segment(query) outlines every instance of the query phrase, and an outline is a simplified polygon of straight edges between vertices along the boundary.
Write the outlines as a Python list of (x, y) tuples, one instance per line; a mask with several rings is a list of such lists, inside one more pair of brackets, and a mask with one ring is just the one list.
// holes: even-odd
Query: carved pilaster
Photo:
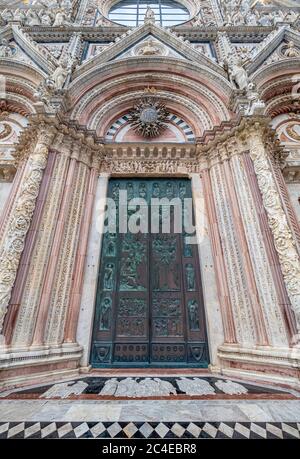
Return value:
[[(243, 258), (237, 242), (238, 238), (236, 231), (236, 227), (231, 207), (228, 201), (228, 190), (226, 189), (224, 173), (222, 164), (216, 163), (210, 168), (210, 174), (219, 230), (224, 257), (225, 264), (233, 315), (237, 341), (246, 346), (255, 346), (257, 340), (255, 324), (251, 304), (251, 299), (247, 287), (247, 283), (243, 266)], [(223, 151), (223, 157), (227, 153)]]
[(60, 134), (54, 140), (52, 147), (57, 152), (52, 175), (44, 207), (34, 248), (31, 257), (31, 261), (26, 280), (19, 308), (20, 308), (14, 329), (13, 344), (24, 345), (30, 345), (33, 337), (42, 292), (42, 288), (46, 273), (47, 265), (56, 227), (64, 189), (65, 180), (69, 163), (70, 149), (69, 141)]
[(20, 191), (16, 199), (14, 211), (9, 217), (10, 220), (7, 232), (1, 246), (0, 251), (0, 332), (2, 331), (3, 323), (9, 302), (12, 290), (24, 245), (26, 235), (29, 229), (39, 191), (44, 169), (46, 168), (49, 147), (54, 136), (54, 132), (49, 128), (42, 126), (39, 130), (36, 144), (32, 152), (29, 156), (23, 178), (20, 187)]
[(55, 276), (49, 305), (48, 317), (45, 329), (44, 339), (46, 343), (53, 344), (59, 344), (63, 343), (65, 325), (67, 314), (67, 308), (70, 298), (72, 283), (72, 273), (74, 269), (76, 253), (78, 246), (81, 220), (84, 213), (84, 205), (89, 174), (89, 170), (87, 166), (79, 161), (76, 166), (76, 171), (71, 191), (71, 198), (65, 219), (65, 225), (63, 229), (59, 254), (55, 264)]
[(296, 319), (298, 332), (300, 332), (300, 261), (295, 242), (285, 214), (272, 171), (267, 150), (264, 143), (263, 134), (263, 130), (259, 124), (255, 124), (248, 132), (249, 148), (262, 197), (264, 206), (268, 216), (268, 222), (274, 238), (275, 247), (279, 257), (280, 264), (287, 290)]
[(254, 201), (245, 168), (242, 151), (242, 145), (236, 144), (236, 148), (238, 154), (234, 154), (230, 160), (232, 175), (237, 193), (241, 218), (245, 232), (245, 236), (253, 269), (253, 273), (258, 294), (262, 317), (261, 321), (265, 324), (269, 342), (273, 345), (282, 346), (287, 345), (288, 341), (282, 313), (274, 282), (260, 225), (257, 209), (258, 204)]

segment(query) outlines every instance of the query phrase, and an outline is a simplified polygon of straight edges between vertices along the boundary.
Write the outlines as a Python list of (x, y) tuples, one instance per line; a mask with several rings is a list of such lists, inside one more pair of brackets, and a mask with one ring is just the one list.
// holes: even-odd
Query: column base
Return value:
[(66, 348), (63, 346), (43, 346), (27, 348), (9, 348), (11, 347), (2, 348), (0, 352), (0, 389), (13, 388), (28, 384), (47, 383), (64, 378), (71, 378), (79, 375), (80, 360), (82, 356), (82, 347), (75, 343), (73, 345)]
[(295, 347), (291, 348), (279, 348), (267, 346), (254, 348), (245, 348), (238, 345), (224, 345), (218, 347), (218, 356), (221, 362), (220, 371), (222, 375), (248, 380), (249, 382), (270, 383), (278, 385), (288, 388), (300, 389), (300, 349)]

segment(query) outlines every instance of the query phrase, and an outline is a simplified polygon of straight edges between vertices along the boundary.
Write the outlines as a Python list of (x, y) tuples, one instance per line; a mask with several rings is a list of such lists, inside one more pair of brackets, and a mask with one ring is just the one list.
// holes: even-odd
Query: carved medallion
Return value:
[(157, 137), (167, 128), (166, 122), (168, 118), (169, 114), (168, 110), (166, 108), (165, 104), (158, 100), (154, 95), (142, 97), (138, 103), (134, 107), (132, 111), (128, 114), (129, 121), (131, 125), (137, 133), (143, 137), (148, 138), (152, 138)]

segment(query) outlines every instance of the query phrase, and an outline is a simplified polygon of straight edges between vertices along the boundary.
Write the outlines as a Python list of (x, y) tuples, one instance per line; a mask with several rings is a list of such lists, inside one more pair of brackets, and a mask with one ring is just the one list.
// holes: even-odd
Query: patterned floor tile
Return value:
[(287, 423), (275, 422), (271, 423), (229, 422), (131, 422), (14, 422), (0, 422), (0, 438), (14, 439), (17, 438), (62, 438), (60, 439), (69, 438), (204, 438), (253, 439), (284, 439), (289, 438), (300, 439), (300, 423)]
[(104, 431), (105, 433), (106, 428), (104, 426), (102, 422), (100, 422), (96, 424), (91, 428), (90, 427), (90, 432), (91, 432), (94, 438), (99, 437)]
[(132, 423), (127, 424), (123, 429), (123, 430), (128, 438), (131, 438), (136, 433), (138, 429), (135, 424), (131, 422)]
[(149, 423), (145, 422), (140, 428), (139, 430), (145, 438), (148, 438), (152, 433), (154, 429), (151, 427)]
[(169, 430), (164, 423), (159, 423), (157, 427), (156, 426), (155, 430), (160, 437), (163, 438), (165, 437)]
[(122, 429), (119, 423), (117, 422), (116, 422), (112, 424), (107, 428), (107, 430), (109, 434), (112, 438), (116, 437), (122, 430)]

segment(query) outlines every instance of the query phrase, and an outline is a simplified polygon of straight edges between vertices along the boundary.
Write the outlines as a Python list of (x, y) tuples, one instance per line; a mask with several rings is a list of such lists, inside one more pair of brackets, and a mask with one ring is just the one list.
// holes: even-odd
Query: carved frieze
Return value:
[(154, 174), (170, 174), (183, 173), (187, 174), (200, 171), (200, 164), (198, 160), (185, 161), (181, 161), (174, 159), (146, 160), (134, 159), (132, 160), (103, 160), (100, 165), (101, 172), (106, 172), (112, 174), (135, 174), (139, 173)]

